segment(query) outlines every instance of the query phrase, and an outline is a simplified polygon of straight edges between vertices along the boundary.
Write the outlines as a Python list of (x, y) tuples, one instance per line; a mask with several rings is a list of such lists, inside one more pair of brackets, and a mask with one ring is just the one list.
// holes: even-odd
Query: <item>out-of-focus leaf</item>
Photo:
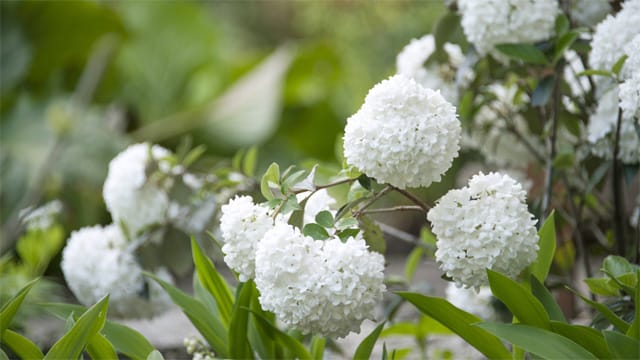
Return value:
[(630, 327), (630, 324), (626, 322), (615, 314), (614, 312), (605, 305), (589, 299), (574, 291), (569, 289), (577, 295), (584, 301), (593, 307), (602, 315), (614, 326), (619, 330), (624, 333), (626, 333)]
[(538, 83), (532, 95), (531, 104), (533, 106), (545, 106), (548, 102), (552, 94), (555, 83), (555, 75), (550, 75), (541, 79)]
[(558, 154), (556, 156), (553, 160), (553, 166), (558, 169), (568, 169), (574, 166), (574, 153), (571, 151), (566, 151)]
[(611, 71), (594, 69), (589, 69), (576, 74), (579, 76), (598, 76), (613, 77), (614, 75)]
[(275, 198), (274, 194), (272, 189), (279, 189), (280, 175), (279, 165), (274, 162), (269, 166), (267, 170), (262, 177), (260, 185), (262, 194), (267, 200), (271, 200)]
[(384, 235), (379, 225), (376, 224), (372, 219), (367, 216), (361, 216), (359, 219), (360, 227), (363, 232), (363, 236), (366, 242), (369, 247), (369, 250), (384, 254), (386, 250), (386, 242), (384, 238)]
[(15, 295), (5, 304), (4, 303), (0, 311), (0, 333), (3, 333), (9, 326), (13, 318), (19, 309), (24, 299), (28, 293), (38, 280), (39, 279), (34, 279), (28, 283)]
[(248, 341), (249, 314), (249, 310), (251, 299), (255, 291), (255, 286), (252, 281), (238, 284), (236, 301), (233, 306), (233, 310), (229, 327), (229, 350), (231, 358), (244, 359), (253, 359), (253, 353)]
[(146, 359), (147, 360), (164, 360), (164, 358), (161, 353), (157, 350), (155, 350), (151, 352)]
[(554, 52), (554, 56), (553, 61), (555, 64), (559, 59), (563, 57), (564, 53), (577, 39), (580, 34), (576, 31), (572, 31), (563, 34), (558, 38)]
[(587, 278), (583, 280), (587, 285), (592, 293), (599, 295), (606, 296), (619, 296), (620, 294), (619, 289), (612, 285), (611, 279), (603, 278)]
[(44, 355), (37, 345), (30, 340), (24, 336), (18, 333), (8, 329), (7, 329), (2, 332), (0, 339), (0, 343), (1, 343), (7, 346), (18, 356), (23, 359), (42, 359)]
[(607, 330), (603, 331), (604, 337), (611, 353), (616, 359), (636, 359), (640, 358), (640, 341), (615, 331)]
[(411, 282), (417, 268), (419, 264), (422, 259), (424, 252), (424, 248), (417, 246), (411, 252), (407, 258), (405, 265), (405, 269), (404, 274), (407, 281)]
[(628, 57), (629, 56), (625, 54), (621, 56), (612, 67), (611, 72), (617, 76), (619, 75), (622, 68)]
[[(631, 324), (626, 334), (628, 336), (636, 340), (640, 340), (640, 283), (636, 283), (635, 289), (634, 304), (635, 309), (634, 312), (634, 319)], [(640, 280), (640, 269), (638, 269), (635, 274), (637, 279)]]
[(310, 349), (311, 355), (313, 360), (322, 360), (324, 356), (324, 351), (327, 339), (324, 337), (314, 336), (312, 340), (310, 345)]
[(562, 13), (561, 13), (556, 17), (555, 22), (555, 29), (556, 35), (561, 36), (565, 34), (569, 29), (570, 25), (569, 21), (566, 15)]
[(364, 339), (360, 343), (356, 349), (353, 358), (354, 360), (359, 359), (368, 359), (371, 357), (371, 353), (376, 342), (386, 322), (382, 322)]
[(542, 51), (533, 45), (529, 44), (500, 44), (496, 45), (496, 49), (502, 53), (512, 58), (524, 61), (526, 63), (534, 64), (539, 65), (545, 65), (549, 63)]
[(533, 275), (542, 283), (545, 281), (554, 258), (556, 247), (555, 218), (555, 213), (553, 210), (543, 224), (538, 232), (539, 239), (539, 247), (537, 259), (530, 267)]

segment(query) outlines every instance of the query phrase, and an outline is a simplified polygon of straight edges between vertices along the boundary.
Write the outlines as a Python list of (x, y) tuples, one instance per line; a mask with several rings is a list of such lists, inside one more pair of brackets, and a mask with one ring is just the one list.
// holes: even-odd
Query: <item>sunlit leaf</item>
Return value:
[(15, 295), (5, 304), (4, 304), (0, 310), (0, 333), (3, 333), (9, 326), (13, 318), (17, 312), (21, 305), (24, 299), (28, 293), (38, 280), (39, 279), (34, 279), (28, 283)]
[(521, 323), (534, 326), (545, 329), (550, 329), (549, 316), (542, 304), (523, 286), (513, 280), (502, 274), (488, 269), (487, 272), (491, 289), (494, 296), (504, 303), (511, 312)]
[(354, 360), (359, 359), (368, 359), (371, 357), (371, 353), (376, 342), (383, 328), (384, 328), (385, 322), (382, 322), (366, 337), (362, 340), (356, 349), (353, 358)]
[(8, 347), (18, 356), (23, 359), (42, 359), (44, 355), (37, 345), (30, 340), (24, 336), (18, 333), (8, 329), (7, 329), (2, 332), (0, 338), (0, 342)]

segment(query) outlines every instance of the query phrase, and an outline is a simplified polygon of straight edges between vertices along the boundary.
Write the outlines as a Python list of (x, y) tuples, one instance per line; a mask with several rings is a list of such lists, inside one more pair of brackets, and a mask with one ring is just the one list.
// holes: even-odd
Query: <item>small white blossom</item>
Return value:
[(493, 298), (493, 294), (488, 286), (481, 286), (478, 292), (473, 289), (465, 288), (457, 286), (455, 283), (449, 283), (445, 291), (446, 293), (446, 299), (452, 304), (460, 309), (475, 315), (485, 320), (493, 320), (497, 319), (497, 315), (491, 303)]
[(640, 119), (640, 71), (619, 85), (619, 89), (618, 93), (619, 99), (619, 105), (625, 115), (630, 118), (633, 117)]
[(489, 53), (497, 59), (506, 62), (506, 57), (493, 48), (500, 43), (529, 43), (541, 41), (550, 38), (554, 30), (555, 19), (558, 12), (557, 0), (458, 0), (458, 7), (462, 17), (461, 22), (465, 34), (469, 42), (473, 43), (478, 51), (482, 55)]
[(362, 107), (347, 120), (344, 138), (344, 152), (347, 163), (356, 167), (364, 173), (383, 183), (388, 183), (400, 188), (427, 186), (440, 180), (442, 174), (450, 168), (453, 160), (458, 154), (461, 127), (455, 111), (455, 107), (448, 102), (437, 92), (423, 87), (411, 79), (401, 75), (395, 75), (373, 87), (369, 92)]
[[(126, 317), (150, 317), (167, 309), (171, 302), (165, 292), (154, 282), (145, 280), (142, 273), (142, 269), (131, 252), (127, 251), (127, 242), (117, 225), (110, 225), (106, 227), (96, 226), (84, 228), (72, 233), (62, 254), (61, 267), (68, 285), (80, 302), (87, 306), (92, 305), (109, 293), (109, 311), (111, 315)], [(156, 274), (167, 281), (171, 281), (171, 277), (164, 269)]]
[(274, 312), (279, 320), (288, 326), (297, 328), (307, 335), (309, 333), (332, 337), (343, 337), (352, 331), (359, 332), (361, 321), (373, 318), (375, 306), (382, 298), (385, 287), (383, 283), (384, 258), (379, 254), (369, 251), (362, 237), (348, 239), (345, 243), (336, 237), (326, 241), (317, 241), (301, 234), (299, 230), (287, 224), (280, 223), (266, 233), (259, 245), (256, 254), (256, 285), (260, 293), (260, 302), (263, 309)]
[(538, 247), (538, 237), (535, 227), (536, 222), (528, 211), (525, 201), (526, 193), (518, 183), (508, 176), (498, 173), (480, 174), (471, 178), (467, 187), (450, 191), (439, 200), (436, 206), (429, 211), (427, 217), (437, 238), (435, 257), (441, 269), (460, 286), (471, 287), (479, 287), (488, 283), (485, 269), (491, 269), (512, 277), (516, 276), (536, 259)]
[[(222, 250), (225, 255), (224, 260), (228, 266), (239, 274), (240, 281), (246, 281), (254, 277), (255, 267), (256, 245), (261, 240), (265, 233), (274, 226), (274, 220), (269, 213), (269, 209), (265, 206), (254, 204), (253, 199), (249, 196), (239, 196), (231, 200), (220, 209), (222, 213), (220, 227), (222, 234)], [(277, 221), (282, 221), (279, 216)]]
[[(136, 236), (138, 232), (147, 226), (164, 222), (169, 204), (169, 199), (165, 189), (147, 179), (146, 168), (151, 161), (157, 161), (172, 154), (167, 150), (155, 144), (149, 149), (150, 145), (146, 143), (139, 143), (131, 146), (119, 154), (110, 162), (108, 173), (103, 189), (103, 198), (115, 224), (123, 223), (126, 227), (130, 236)], [(167, 170), (168, 165), (160, 162), (161, 169)], [(151, 152), (153, 159), (148, 159)]]

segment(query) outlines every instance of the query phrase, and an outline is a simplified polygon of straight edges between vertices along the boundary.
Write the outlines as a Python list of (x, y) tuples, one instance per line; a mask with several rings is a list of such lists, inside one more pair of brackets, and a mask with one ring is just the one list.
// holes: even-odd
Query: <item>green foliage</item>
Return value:
[(501, 44), (496, 46), (496, 49), (509, 57), (523, 61), (527, 63), (538, 65), (544, 65), (548, 64), (545, 54), (535, 46), (528, 44)]
[(538, 232), (539, 239), (539, 247), (537, 259), (530, 267), (533, 275), (543, 284), (548, 274), (554, 258), (556, 247), (555, 216), (555, 212), (552, 212), (545, 221)]
[(371, 357), (371, 353), (376, 342), (379, 336), (385, 325), (385, 322), (382, 322), (359, 344), (354, 354), (353, 358), (354, 360), (359, 359), (368, 359)]

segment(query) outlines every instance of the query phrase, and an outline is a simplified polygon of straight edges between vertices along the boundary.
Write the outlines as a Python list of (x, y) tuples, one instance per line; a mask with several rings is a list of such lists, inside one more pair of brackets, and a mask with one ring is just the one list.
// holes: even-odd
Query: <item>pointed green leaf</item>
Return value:
[(561, 13), (556, 17), (555, 22), (555, 31), (558, 36), (565, 34), (569, 29), (570, 25), (569, 21), (567, 17), (567, 16), (562, 13)]
[(77, 359), (85, 348), (88, 343), (103, 327), (106, 321), (106, 316), (108, 305), (108, 295), (89, 308), (85, 313), (80, 316), (71, 329), (51, 347), (44, 359)]
[(556, 63), (559, 59), (563, 57), (565, 51), (570, 48), (577, 39), (580, 34), (576, 31), (570, 31), (560, 36), (557, 41), (554, 52), (553, 62)]
[(253, 318), (257, 321), (260, 325), (269, 330), (274, 339), (286, 348), (299, 359), (311, 359), (311, 355), (300, 341), (285, 333), (279, 329), (270, 321), (262, 314), (252, 309), (251, 311), (254, 316)]
[(614, 326), (619, 330), (625, 334), (629, 329), (630, 325), (618, 316), (610, 309), (605, 305), (589, 299), (585, 297), (573, 290), (568, 289), (580, 297), (584, 301), (596, 309), (602, 315)]
[(531, 289), (532, 293), (542, 304), (548, 314), (550, 319), (553, 320), (563, 322), (567, 322), (562, 311), (560, 307), (553, 297), (549, 291), (534, 275), (530, 276)]
[(223, 324), (229, 324), (234, 299), (227, 283), (223, 277), (217, 272), (213, 263), (202, 251), (196, 239), (192, 237), (191, 241), (192, 255), (198, 279), (205, 288), (212, 295), (216, 302), (221, 319)]
[(545, 329), (550, 329), (549, 317), (543, 306), (526, 288), (504, 275), (491, 270), (487, 270), (490, 285), (493, 295), (505, 304), (511, 312), (521, 323), (534, 326)]
[(303, 230), (303, 234), (312, 238), (316, 240), (324, 240), (329, 238), (330, 236), (326, 229), (323, 227), (315, 223), (309, 223), (304, 226)]
[(0, 310), (0, 333), (3, 333), (9, 326), (13, 318), (17, 312), (21, 305), (24, 299), (28, 293), (38, 280), (39, 279), (34, 279), (28, 283), (15, 295), (6, 303), (2, 307)]
[(253, 359), (253, 353), (249, 345), (248, 334), (249, 311), (251, 299), (254, 295), (255, 290), (255, 286), (252, 281), (238, 284), (236, 302), (234, 303), (232, 315), (229, 327), (229, 350), (231, 358), (242, 359)]
[(542, 51), (533, 45), (529, 44), (500, 44), (496, 45), (496, 49), (502, 53), (512, 58), (524, 61), (526, 63), (541, 65), (545, 65), (549, 63)]
[(92, 359), (118, 359), (117, 353), (114, 347), (105, 336), (100, 333), (96, 333), (89, 341), (87, 345), (87, 351)]
[(44, 355), (37, 345), (27, 338), (20, 334), (11, 330), (7, 329), (2, 332), (0, 338), (0, 342), (8, 347), (18, 356), (23, 359), (42, 359)]
[[(278, 343), (276, 341), (271, 331), (253, 317), (250, 317), (249, 326), (249, 331), (248, 336), (252, 349), (254, 349), (261, 359), (266, 359), (281, 358), (282, 350)], [(268, 313), (263, 310), (262, 309), (258, 299), (257, 293), (255, 293), (251, 300), (250, 311), (253, 313), (257, 313), (272, 322), (275, 321), (275, 317), (272, 313)]]
[(280, 174), (279, 167), (277, 163), (272, 163), (267, 170), (261, 179), (260, 187), (262, 195), (268, 200), (272, 200), (274, 197), (272, 190), (273, 186), (270, 184), (274, 184), (277, 188), (280, 180)]
[(442, 324), (458, 335), (468, 343), (489, 358), (496, 359), (510, 358), (511, 354), (507, 351), (499, 339), (487, 331), (471, 325), (483, 321), (476, 316), (459, 309), (444, 299), (436, 297), (429, 297), (417, 293), (405, 292), (397, 292), (397, 294), (413, 304), (424, 314), (428, 315)]
[(587, 69), (589, 70), (582, 71), (577, 74), (577, 76), (597, 76), (614, 77), (614, 75), (611, 71), (594, 69)]
[(640, 341), (634, 339), (630, 337), (615, 331), (605, 330), (603, 333), (606, 342), (612, 355), (618, 359), (640, 359)]
[(611, 72), (617, 76), (621, 73), (620, 72), (624, 65), (628, 57), (629, 56), (625, 54), (621, 56), (612, 67)]
[(354, 360), (361, 359), (367, 359), (371, 358), (371, 354), (374, 346), (380, 334), (384, 327), (385, 323), (386, 322), (382, 322), (364, 339), (362, 341), (358, 346), (354, 354), (353, 358)]
[(252, 178), (255, 174), (257, 162), (257, 155), (258, 151), (257, 146), (253, 146), (249, 148), (244, 156), (243, 163), (243, 170), (244, 174)]
[(609, 351), (603, 335), (601, 332), (593, 328), (585, 326), (568, 324), (563, 322), (551, 321), (551, 328), (553, 332), (568, 338), (592, 353), (597, 357), (601, 359), (607, 359), (612, 357)]
[(486, 322), (475, 325), (486, 330), (507, 341), (523, 349), (528, 352), (549, 360), (584, 359), (597, 359), (597, 357), (586, 349), (565, 337), (547, 330), (523, 324), (507, 324)]
[(310, 346), (310, 352), (313, 360), (322, 360), (324, 357), (324, 351), (327, 339), (325, 337), (315, 336), (312, 339)]
[(538, 232), (539, 238), (539, 247), (537, 260), (531, 266), (531, 272), (542, 284), (545, 281), (552, 263), (555, 252), (556, 246), (555, 219), (555, 211), (552, 211), (545, 221)]
[(416, 246), (411, 252), (408, 257), (405, 266), (404, 274), (405, 278), (408, 282), (411, 282), (418, 266), (419, 265), (425, 251), (423, 247)]

